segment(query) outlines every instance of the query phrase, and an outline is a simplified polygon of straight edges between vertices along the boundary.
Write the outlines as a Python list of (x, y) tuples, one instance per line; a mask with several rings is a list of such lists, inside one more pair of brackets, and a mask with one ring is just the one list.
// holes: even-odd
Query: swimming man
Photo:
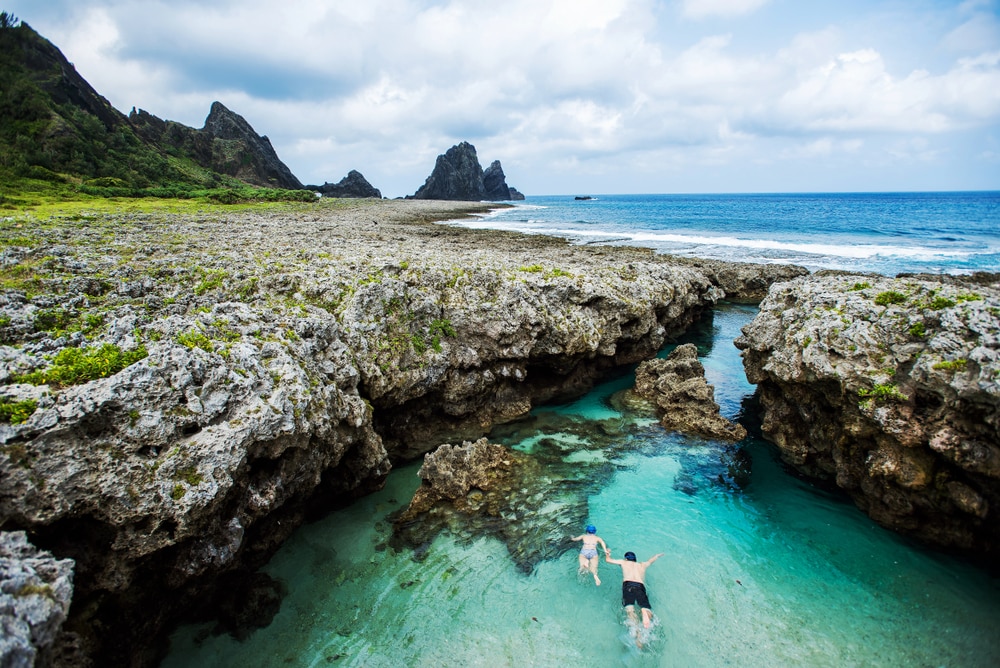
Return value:
[(622, 569), (623, 578), (622, 597), (622, 603), (625, 608), (631, 622), (636, 625), (638, 621), (635, 608), (639, 607), (641, 611), (643, 626), (648, 629), (651, 625), (652, 614), (645, 586), (644, 576), (647, 568), (665, 553), (659, 553), (643, 562), (636, 562), (636, 555), (632, 552), (626, 552), (623, 560), (613, 559), (606, 553), (606, 563), (619, 565)]
[(605, 541), (596, 535), (596, 527), (593, 525), (588, 525), (585, 530), (585, 533), (579, 536), (570, 538), (574, 541), (583, 541), (583, 546), (579, 555), (579, 573), (581, 575), (589, 570), (593, 575), (596, 585), (600, 586), (601, 582), (597, 574), (597, 570), (599, 561), (597, 550), (598, 543), (602, 546), (606, 557), (610, 554)]

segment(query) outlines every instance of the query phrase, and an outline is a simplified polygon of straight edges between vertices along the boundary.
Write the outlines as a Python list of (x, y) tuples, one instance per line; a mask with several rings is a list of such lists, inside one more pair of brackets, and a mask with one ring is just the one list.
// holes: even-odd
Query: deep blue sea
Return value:
[(513, 209), (500, 210), (466, 225), (562, 236), (583, 244), (637, 245), (676, 255), (757, 262), (796, 263), (812, 269), (825, 268), (876, 272), (891, 276), (901, 272), (964, 273), (976, 271), (1000, 271), (1000, 191), (983, 192), (815, 194), (654, 195), (598, 195), (589, 200), (578, 200), (573, 196), (535, 196), (515, 204)]

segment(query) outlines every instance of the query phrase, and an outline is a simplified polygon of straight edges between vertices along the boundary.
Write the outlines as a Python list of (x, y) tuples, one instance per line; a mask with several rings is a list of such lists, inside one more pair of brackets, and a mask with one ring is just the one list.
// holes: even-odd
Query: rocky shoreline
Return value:
[[(760, 385), (766, 432), (798, 470), (842, 485), (877, 521), (937, 544), (983, 551), (995, 545), (997, 491), (997, 289), (994, 281), (971, 287), (955, 279), (813, 276), (800, 267), (683, 260), (636, 248), (573, 246), (564, 240), (434, 223), (486, 212), (492, 204), (419, 200), (328, 200), (262, 212), (215, 208), (193, 215), (130, 213), (2, 220), (0, 309), (0, 527), (8, 536), (22, 530), (35, 547), (74, 567), (72, 605), (58, 638), (38, 650), (47, 665), (156, 665), (170, 626), (197, 610), (236, 636), (269, 621), (280, 601), (280, 584), (254, 572), (303, 521), (380, 488), (393, 464), (416, 459), (446, 443), (473, 442), (542, 402), (578, 396), (615, 367), (648, 360), (719, 300), (755, 303), (771, 292), (741, 340), (749, 378)], [(476, 504), (529, 504), (545, 498), (546, 490), (511, 485), (485, 494)], [(520, 535), (509, 535), (512, 556), (527, 570), (538, 557)], [(692, 397), (711, 397), (711, 389), (689, 377), (698, 360), (678, 360)], [(432, 526), (414, 527), (408, 539), (416, 543), (455, 520), (442, 514)], [(930, 416), (914, 434), (907, 428), (913, 416)], [(881, 306), (880, 295), (895, 292), (903, 301)]]
[[(408, 461), (445, 443), (480, 438), (494, 425), (523, 416), (537, 402), (580, 394), (607, 370), (651, 357), (720, 298), (737, 298), (738, 286), (721, 287), (714, 273), (640, 249), (573, 246), (562, 240), (432, 223), (488, 210), (486, 204), (431, 201), (330, 200), (258, 213), (215, 208), (197, 215), (123, 213), (2, 221), (5, 286), (0, 298), (0, 378), (7, 420), (0, 424), (0, 520), (4, 531), (25, 530), (33, 545), (75, 563), (73, 606), (52, 656), (70, 656), (63, 663), (155, 664), (164, 631), (186, 611), (214, 600), (213, 611), (246, 608), (225, 599), (235, 579), (261, 565), (303, 519), (381, 487), (393, 461)], [(747, 285), (802, 274), (802, 269), (746, 266)], [(266, 622), (269, 583), (262, 583), (261, 624)]]

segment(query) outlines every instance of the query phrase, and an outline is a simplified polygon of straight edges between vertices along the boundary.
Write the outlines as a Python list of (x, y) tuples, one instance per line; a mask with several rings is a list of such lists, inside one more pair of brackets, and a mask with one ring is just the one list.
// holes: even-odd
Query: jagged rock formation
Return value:
[(636, 370), (635, 393), (655, 403), (663, 425), (665, 429), (711, 438), (735, 442), (744, 439), (747, 431), (741, 426), (721, 416), (719, 406), (715, 401), (713, 387), (707, 383), (703, 366), (698, 359), (697, 347), (693, 344), (684, 344), (676, 348), (666, 359), (658, 358), (642, 362)]
[(23, 531), (11, 532), (0, 532), (0, 665), (13, 668), (29, 668), (36, 665), (50, 665), (57, 651), (56, 642), (69, 610), (73, 591), (73, 561), (68, 559), (59, 560), (31, 545)]
[(127, 119), (138, 135), (151, 144), (188, 157), (207, 170), (226, 175), (257, 186), (302, 190), (303, 186), (278, 157), (267, 137), (258, 135), (244, 118), (217, 101), (212, 104), (204, 126), (201, 131), (173, 121), (165, 121), (143, 110), (133, 109)]
[(213, 136), (177, 122), (161, 119), (145, 110), (133, 108), (128, 117), (129, 122), (136, 134), (151, 145), (171, 147), (175, 151), (188, 156), (197, 164), (211, 170), (213, 162)]
[(513, 187), (509, 187), (510, 199), (512, 201), (521, 201), (525, 200), (525, 195), (524, 195), (518, 191)]
[(355, 170), (351, 170), (346, 177), (336, 184), (325, 183), (321, 186), (307, 186), (308, 189), (316, 191), (327, 197), (342, 198), (382, 198), (381, 192), (370, 184), (361, 173)]
[[(422, 481), (408, 507), (398, 518), (399, 524), (411, 521), (417, 516), (428, 511), (438, 502), (443, 500), (452, 501), (457, 508), (479, 508), (484, 501), (491, 507), (490, 514), (496, 516), (500, 505), (504, 500), (504, 496), (496, 492), (502, 488), (509, 488), (512, 469), (517, 465), (525, 465), (524, 456), (500, 445), (489, 443), (485, 437), (474, 442), (465, 442), (460, 446), (444, 444), (425, 456), (423, 464), (418, 473)], [(473, 488), (481, 492), (470, 499), (469, 494)]]
[(434, 169), (425, 182), (411, 198), (416, 199), (426, 199), (472, 201), (505, 201), (513, 199), (499, 161), (494, 161), (484, 173), (479, 162), (475, 147), (466, 141), (450, 148), (445, 154), (438, 156)]
[(510, 190), (506, 183), (505, 175), (499, 160), (495, 160), (490, 165), (483, 173), (484, 199), (494, 201), (508, 201), (512, 199)]
[(824, 272), (774, 286), (757, 316), (737, 342), (743, 353), (748, 379), (757, 385), (763, 412), (763, 433), (778, 446), (785, 461), (807, 475), (835, 483), (878, 523), (935, 545), (995, 556), (1000, 543), (1000, 294), (997, 275), (970, 277), (902, 276), (895, 279)]
[[(77, 562), (72, 625), (81, 631), (81, 650), (107, 665), (152, 665), (171, 620), (205, 604), (229, 610), (234, 621), (247, 602), (225, 599), (247, 588), (237, 575), (260, 565), (315, 507), (326, 508), (378, 488), (392, 462), (416, 458), (444, 443), (481, 438), (492, 426), (524, 416), (537, 402), (578, 395), (609, 369), (651, 357), (723, 294), (703, 273), (645, 250), (574, 246), (561, 239), (428, 224), (490, 205), (357, 199), (326, 208), (321, 200), (307, 211), (221, 217), (129, 214), (90, 218), (80, 226), (25, 219), (0, 252), (9, 279), (0, 295), (0, 399), (9, 418), (0, 424), (0, 520), (5, 528), (30, 530), (36, 546)], [(113, 374), (81, 382), (25, 378), (25, 374), (53, 369), (65, 349), (88, 359), (131, 350), (138, 360)], [(274, 583), (258, 583), (261, 618), (273, 613)], [(517, 562), (530, 569), (540, 552), (522, 546)], [(527, 527), (511, 534), (511, 542), (531, 538)]]
[(787, 281), (809, 274), (809, 270), (801, 266), (789, 264), (767, 264), (731, 262), (698, 258), (675, 257), (672, 261), (683, 265), (696, 267), (711, 279), (713, 283), (725, 293), (725, 299), (734, 303), (759, 304), (767, 295), (769, 289), (774, 283)]
[(291, 189), (303, 189), (302, 184), (278, 157), (267, 137), (258, 135), (243, 117), (231, 111), (217, 101), (212, 103), (202, 131), (217, 140), (213, 143), (213, 169), (255, 185)]

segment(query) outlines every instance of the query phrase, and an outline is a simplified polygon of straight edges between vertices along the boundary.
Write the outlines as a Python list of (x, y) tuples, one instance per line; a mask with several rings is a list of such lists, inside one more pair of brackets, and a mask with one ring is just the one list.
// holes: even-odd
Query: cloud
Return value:
[(732, 18), (752, 13), (769, 2), (769, 0), (682, 0), (682, 10), (684, 15), (694, 19), (703, 19), (709, 17), (715, 17)]
[(908, 132), (940, 133), (967, 126), (997, 121), (1000, 111), (1000, 52), (961, 60), (947, 73), (935, 76), (918, 69), (901, 79), (890, 75), (881, 54), (872, 48), (841, 54), (823, 66), (812, 71), (781, 96), (774, 110), (783, 123), (805, 130), (883, 132), (895, 133)]

